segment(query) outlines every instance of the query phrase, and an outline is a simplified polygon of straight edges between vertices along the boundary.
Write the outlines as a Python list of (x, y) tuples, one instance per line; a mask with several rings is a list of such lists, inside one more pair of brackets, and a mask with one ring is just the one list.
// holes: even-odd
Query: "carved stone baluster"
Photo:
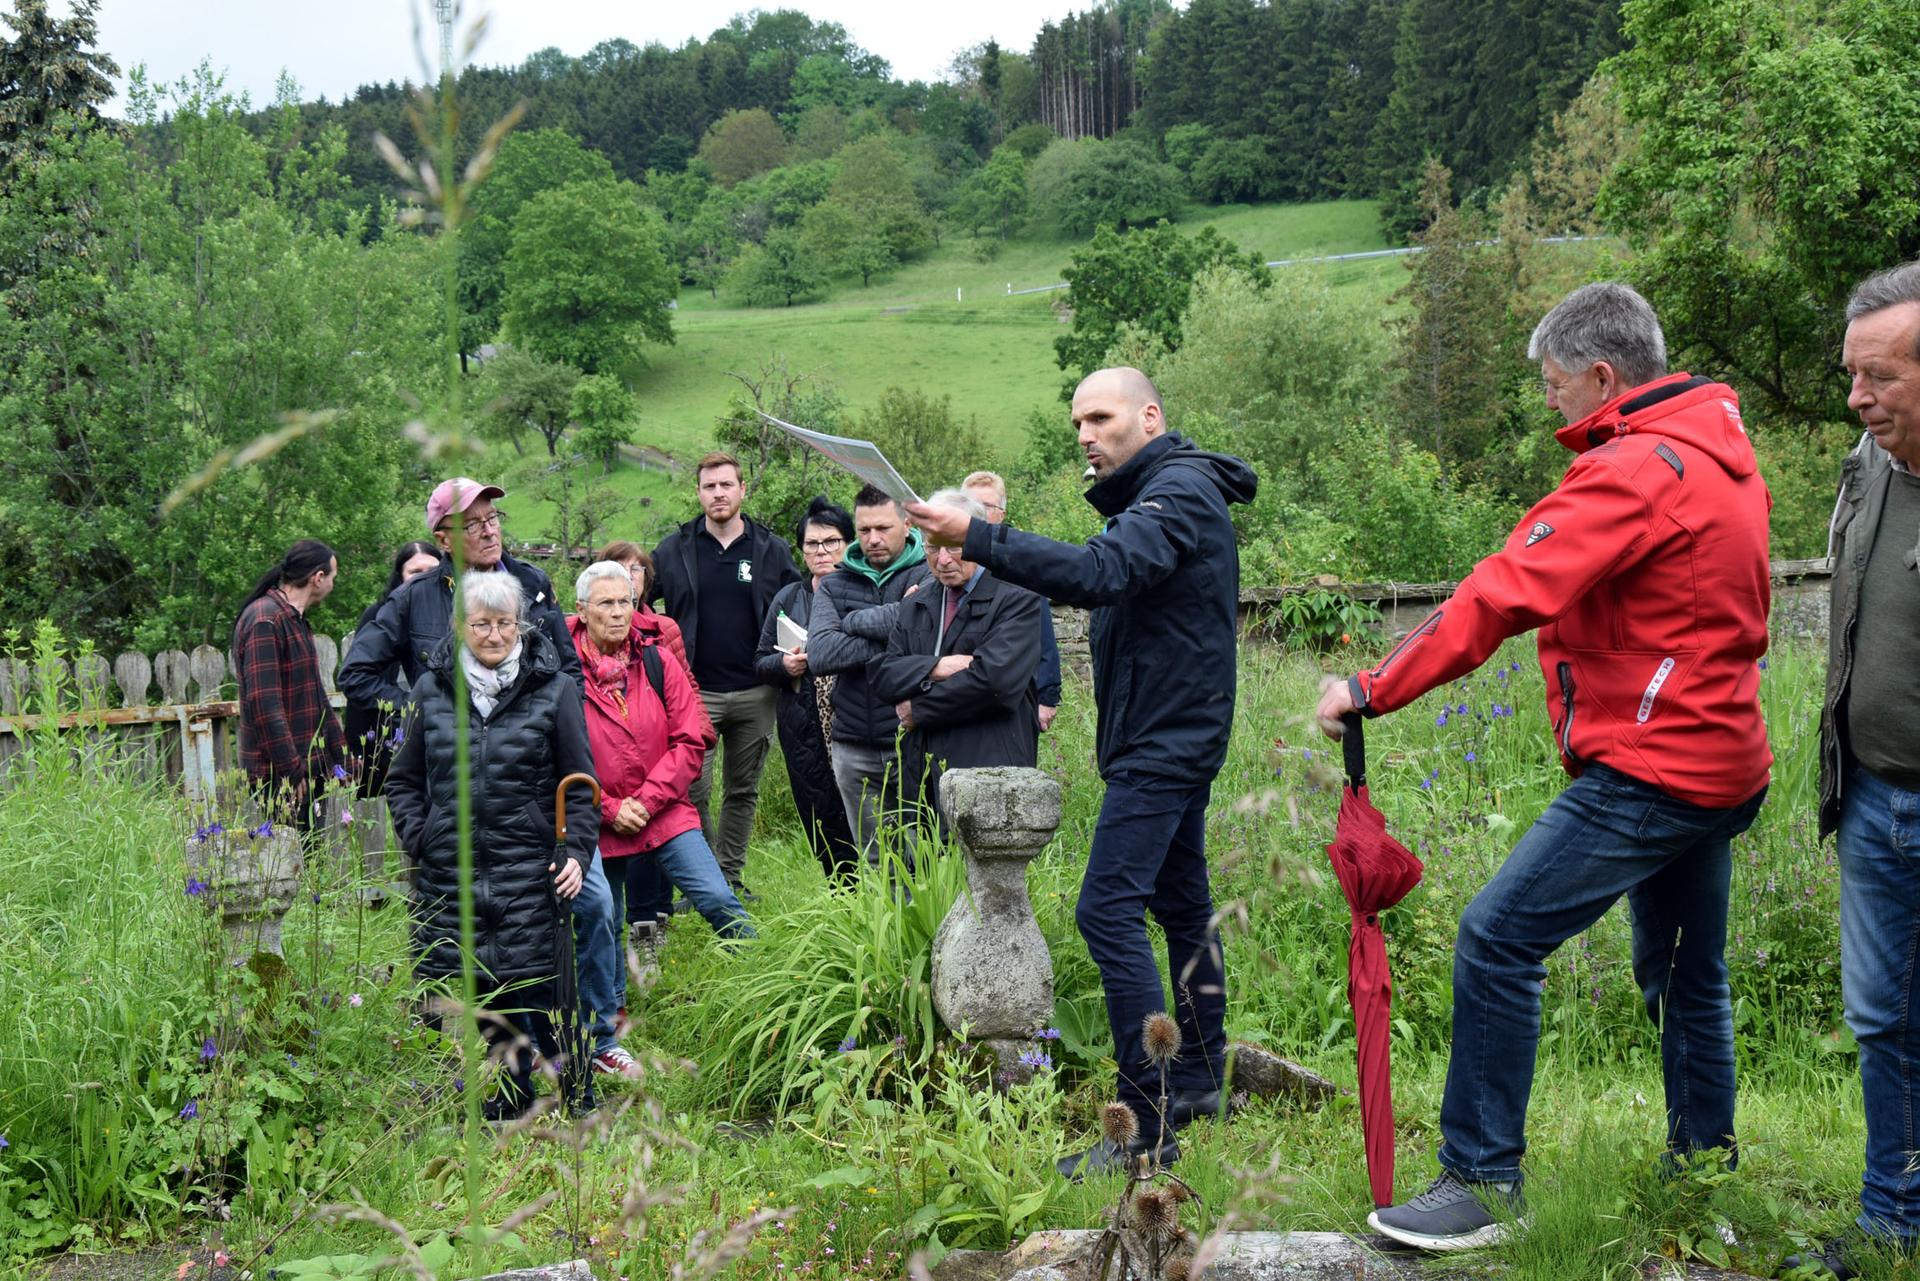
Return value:
[(1017, 1060), (1053, 1017), (1053, 990), (1050, 954), (1033, 912), (1026, 884), (1026, 864), (1045, 848), (1061, 820), (1060, 784), (1039, 770), (1021, 767), (949, 770), (938, 779), (939, 804), (964, 852), (969, 893), (956, 900), (935, 936), (932, 959), (932, 992), (935, 1008), (945, 1025), (994, 1050), (1003, 1071), (1020, 1080), (1031, 1074)]

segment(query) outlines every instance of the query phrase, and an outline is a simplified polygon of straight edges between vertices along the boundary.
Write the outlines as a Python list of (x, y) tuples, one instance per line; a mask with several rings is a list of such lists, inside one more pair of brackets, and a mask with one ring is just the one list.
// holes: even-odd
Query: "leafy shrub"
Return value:
[(1088, 236), (1101, 227), (1125, 228), (1143, 226), (1173, 215), (1180, 204), (1180, 177), (1137, 142), (1085, 140), (1055, 142), (1032, 163), (1028, 181), (1034, 210), (1040, 218), (1077, 237)]

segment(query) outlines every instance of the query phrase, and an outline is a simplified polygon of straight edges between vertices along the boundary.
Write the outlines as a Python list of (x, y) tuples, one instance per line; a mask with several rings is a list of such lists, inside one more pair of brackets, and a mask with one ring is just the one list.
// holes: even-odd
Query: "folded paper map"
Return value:
[(867, 441), (831, 435), (796, 426), (757, 410), (761, 418), (789, 433), (833, 462), (902, 503), (918, 503), (920, 499), (873, 443)]

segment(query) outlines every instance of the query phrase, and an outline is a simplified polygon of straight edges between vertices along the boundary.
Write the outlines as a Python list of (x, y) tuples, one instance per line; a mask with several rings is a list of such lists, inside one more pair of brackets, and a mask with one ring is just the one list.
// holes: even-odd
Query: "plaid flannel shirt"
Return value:
[(322, 776), (345, 759), (344, 730), (323, 686), (310, 624), (277, 588), (248, 606), (234, 629), (241, 708), (241, 755), (243, 768), (254, 780), (290, 780)]

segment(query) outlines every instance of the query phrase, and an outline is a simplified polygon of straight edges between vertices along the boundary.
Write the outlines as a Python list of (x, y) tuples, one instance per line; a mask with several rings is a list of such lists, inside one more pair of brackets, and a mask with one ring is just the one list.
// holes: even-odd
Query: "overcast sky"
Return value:
[[(246, 89), (257, 107), (270, 101), (281, 69), (291, 72), (308, 99), (321, 95), (336, 103), (362, 83), (420, 79), (412, 35), (416, 7), (424, 25), (429, 57), (437, 60), (438, 39), (428, 0), (102, 0), (98, 13), (102, 48), (125, 70), (144, 62), (153, 81), (177, 81), (204, 57), (225, 71), (229, 90)], [(957, 50), (993, 37), (1012, 49), (1027, 50), (1041, 21), (1088, 7), (1089, 0), (973, 0), (960, 4), (859, 0), (775, 0), (758, 8), (801, 8), (817, 20), (840, 22), (858, 44), (890, 61), (896, 78), (934, 80), (942, 74)], [(537, 49), (553, 46), (577, 57), (602, 40), (622, 37), (640, 46), (656, 41), (672, 46), (705, 36), (754, 4), (730, 0), (463, 0), (463, 25), (480, 12), (489, 14), (489, 29), (473, 60), (484, 65), (516, 65)], [(52, 0), (50, 10), (64, 14), (70, 0)], [(117, 97), (108, 112), (118, 114), (124, 102)]]

